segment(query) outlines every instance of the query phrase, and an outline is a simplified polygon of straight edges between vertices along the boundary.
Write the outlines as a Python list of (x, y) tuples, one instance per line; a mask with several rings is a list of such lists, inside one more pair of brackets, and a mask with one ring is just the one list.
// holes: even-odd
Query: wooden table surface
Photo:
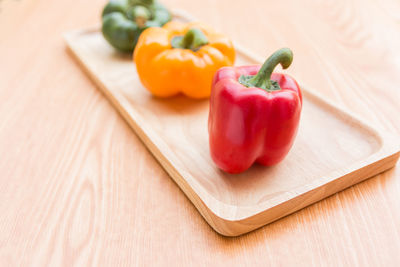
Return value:
[[(66, 48), (62, 35), (66, 31), (98, 24), (104, 0), (88, 1), (2, 0), (0, 7), (0, 266), (161, 266), (211, 266), (217, 263), (229, 266), (321, 266), (400, 266), (400, 171), (397, 167), (260, 229), (237, 238), (226, 238), (213, 231), (123, 120), (79, 67)], [(296, 55), (290, 72), (298, 79), (309, 85), (329, 99), (350, 110), (384, 130), (400, 134), (400, 4), (398, 0), (305, 1), (163, 0), (170, 7), (179, 7), (227, 34), (257, 54), (264, 56), (283, 46), (291, 47)]]

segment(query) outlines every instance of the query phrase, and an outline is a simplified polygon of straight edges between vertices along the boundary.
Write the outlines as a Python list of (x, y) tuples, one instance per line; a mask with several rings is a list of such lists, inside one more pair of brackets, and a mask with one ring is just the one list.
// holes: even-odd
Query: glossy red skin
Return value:
[(242, 75), (256, 75), (261, 66), (253, 65), (254, 66), (226, 67), (217, 70), (213, 80), (210, 101), (210, 108), (208, 124), (210, 153), (212, 158), (218, 167), (229, 173), (239, 173), (248, 169), (256, 162), (268, 166), (276, 164), (283, 160), (292, 146), (297, 132), (302, 106), (302, 96), (301, 91), (296, 81), (286, 74), (273, 73), (271, 79), (279, 83), (281, 90), (270, 92), (254, 87), (247, 88), (238, 82), (238, 78)]

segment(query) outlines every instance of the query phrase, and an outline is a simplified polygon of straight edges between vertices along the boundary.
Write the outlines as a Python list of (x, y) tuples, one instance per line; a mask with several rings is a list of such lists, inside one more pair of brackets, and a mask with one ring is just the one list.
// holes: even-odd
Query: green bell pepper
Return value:
[(150, 27), (160, 27), (171, 20), (171, 14), (166, 8), (155, 0), (111, 0), (105, 7), (102, 14), (102, 32), (104, 37), (113, 47), (122, 52), (132, 52), (134, 49), (141, 32)]

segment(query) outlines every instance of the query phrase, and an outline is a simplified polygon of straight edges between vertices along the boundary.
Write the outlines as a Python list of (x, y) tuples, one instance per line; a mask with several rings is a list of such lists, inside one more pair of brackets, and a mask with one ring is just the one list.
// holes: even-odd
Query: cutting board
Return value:
[[(232, 175), (219, 170), (213, 162), (209, 153), (207, 123), (209, 104), (208, 100), (194, 100), (181, 96), (165, 99), (155, 98), (141, 85), (131, 56), (119, 54), (104, 40), (98, 27), (70, 32), (65, 35), (68, 46), (82, 67), (137, 134), (153, 155), (192, 202), (210, 226), (222, 235), (235, 236), (248, 232), (276, 220), (390, 168), (395, 165), (400, 153), (398, 138), (377, 130), (353, 115), (325, 100), (314, 91), (301, 84), (303, 95), (303, 107), (299, 131), (293, 147), (286, 158), (278, 165), (271, 167), (256, 165), (241, 174)], [(237, 56), (236, 65), (261, 64), (264, 58), (255, 56), (236, 43)], [(181, 11), (174, 11), (174, 19), (185, 21), (193, 20), (189, 16)]]

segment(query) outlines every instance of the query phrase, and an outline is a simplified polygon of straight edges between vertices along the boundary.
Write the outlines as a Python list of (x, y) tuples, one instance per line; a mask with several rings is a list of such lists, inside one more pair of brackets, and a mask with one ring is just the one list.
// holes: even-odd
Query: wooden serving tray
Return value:
[[(166, 99), (155, 98), (141, 85), (131, 57), (119, 54), (105, 42), (98, 28), (71, 32), (65, 35), (68, 46), (86, 71), (110, 101), (125, 119), (164, 168), (196, 207), (208, 223), (220, 234), (228, 236), (235, 236), (248, 232), (278, 219), (390, 168), (394, 166), (399, 156), (400, 148), (396, 138), (380, 133), (352, 115), (324, 100), (303, 86), (303, 110), (298, 134), (293, 147), (284, 161), (273, 167), (254, 166), (241, 174), (233, 175), (222, 172), (215, 165), (209, 155), (207, 124), (209, 102), (192, 100), (182, 96)], [(237, 65), (261, 63), (259, 59), (237, 45)], [(187, 16), (175, 11), (175, 19), (188, 20)]]

